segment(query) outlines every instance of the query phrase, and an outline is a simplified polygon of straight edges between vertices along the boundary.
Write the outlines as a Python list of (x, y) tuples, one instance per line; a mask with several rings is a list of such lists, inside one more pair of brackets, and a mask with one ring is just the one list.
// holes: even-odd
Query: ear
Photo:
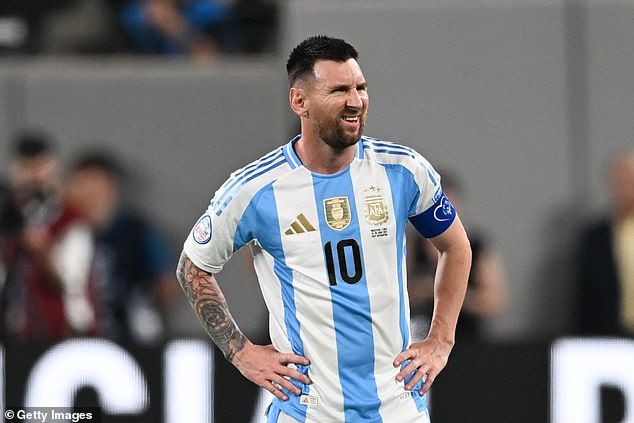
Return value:
[(290, 92), (290, 106), (294, 113), (301, 117), (307, 117), (308, 113), (308, 107), (305, 92), (302, 88), (295, 87), (291, 87)]

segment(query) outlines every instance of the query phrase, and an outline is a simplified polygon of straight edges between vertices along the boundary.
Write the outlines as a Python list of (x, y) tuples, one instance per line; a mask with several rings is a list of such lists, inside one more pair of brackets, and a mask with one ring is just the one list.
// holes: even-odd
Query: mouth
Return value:
[(348, 123), (356, 125), (360, 122), (360, 116), (358, 115), (343, 115), (341, 119), (345, 122)]

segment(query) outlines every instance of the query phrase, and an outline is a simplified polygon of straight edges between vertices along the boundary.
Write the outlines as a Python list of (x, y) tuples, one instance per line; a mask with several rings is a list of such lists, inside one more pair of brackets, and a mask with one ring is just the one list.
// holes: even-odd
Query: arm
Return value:
[(459, 218), (457, 217), (451, 226), (442, 234), (430, 240), (439, 251), (439, 257), (434, 286), (434, 310), (429, 335), (424, 341), (412, 345), (396, 357), (394, 365), (399, 366), (407, 360), (411, 361), (397, 374), (397, 380), (402, 381), (415, 372), (404, 388), (410, 390), (425, 377), (427, 377), (421, 389), (421, 394), (428, 391), (436, 377), (445, 366), (452, 348), (455, 342), (455, 332), (458, 316), (464, 299), (471, 262), (471, 251), (468, 239)]
[(507, 284), (503, 265), (500, 255), (493, 251), (488, 249), (481, 252), (478, 260), (473, 262), (472, 275), (471, 277), (474, 282), (473, 286), (468, 288), (464, 302), (463, 309), (480, 316), (491, 317), (502, 313), (506, 307), (507, 303)]
[(281, 387), (298, 395), (301, 394), (301, 390), (290, 382), (289, 377), (306, 384), (310, 383), (310, 379), (298, 371), (286, 366), (291, 363), (306, 365), (310, 364), (307, 358), (292, 354), (286, 354), (278, 352), (271, 346), (260, 346), (252, 344), (240, 330), (229, 311), (228, 305), (214, 275), (199, 268), (183, 253), (180, 259), (177, 271), (177, 277), (186, 296), (206, 331), (212, 340), (223, 353), (226, 359), (230, 362), (248, 379), (272, 393), (277, 397), (284, 400), (288, 398), (281, 390)]

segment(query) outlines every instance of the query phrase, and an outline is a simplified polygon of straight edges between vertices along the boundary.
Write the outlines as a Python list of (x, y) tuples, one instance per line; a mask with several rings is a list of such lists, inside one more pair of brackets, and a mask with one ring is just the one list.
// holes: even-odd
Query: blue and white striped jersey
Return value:
[(246, 244), (250, 244), (261, 289), (268, 309), (271, 341), (279, 351), (296, 353), (310, 358), (311, 366), (298, 369), (308, 374), (314, 383), (300, 386), (303, 393), (300, 397), (290, 394), (287, 401), (274, 400), (281, 410), (303, 422), (316, 423), (364, 422), (407, 423), (428, 419), (426, 400), (415, 390), (410, 392), (394, 379), (399, 370), (391, 365), (396, 356), (410, 345), (409, 315), (406, 282), (405, 229), (409, 219), (425, 237), (434, 237), (446, 230), (455, 219), (455, 211), (442, 191), (438, 174), (422, 156), (410, 148), (367, 137), (360, 138), (354, 161), (343, 171), (330, 175), (315, 174), (303, 167), (292, 147), (296, 139), (232, 174), (228, 181), (216, 192), (209, 207), (185, 242), (184, 251), (197, 266), (212, 273), (218, 273), (233, 253)]

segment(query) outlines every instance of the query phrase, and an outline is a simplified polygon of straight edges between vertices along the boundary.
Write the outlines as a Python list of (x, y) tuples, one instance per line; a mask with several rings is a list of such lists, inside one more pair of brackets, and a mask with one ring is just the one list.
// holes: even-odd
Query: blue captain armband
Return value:
[(420, 233), (426, 238), (432, 238), (438, 236), (451, 226), (456, 216), (456, 212), (453, 206), (443, 192), (438, 201), (422, 213), (418, 215), (410, 217), (409, 219), (419, 233)]

